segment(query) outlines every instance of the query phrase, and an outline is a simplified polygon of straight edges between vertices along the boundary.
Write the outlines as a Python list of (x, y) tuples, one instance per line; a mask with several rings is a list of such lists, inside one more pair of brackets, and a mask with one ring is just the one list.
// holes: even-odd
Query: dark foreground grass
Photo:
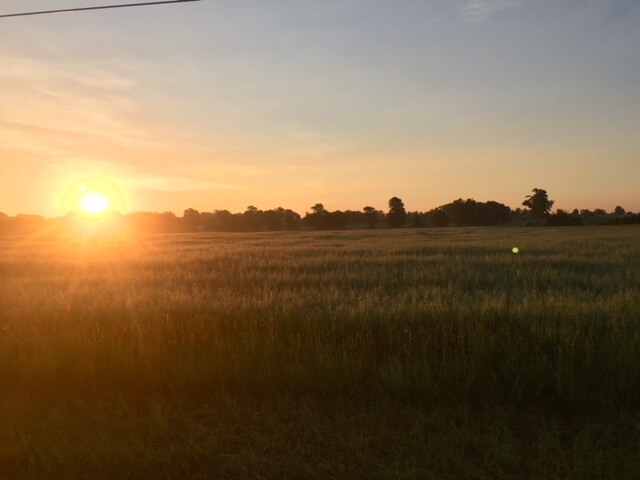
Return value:
[(29, 402), (11, 406), (12, 417), (4, 421), (2, 469), (7, 478), (176, 478), (210, 479), (217, 478), (309, 478), (416, 479), (435, 478), (505, 479), (556, 478), (639, 478), (637, 417), (626, 415), (569, 419), (550, 412), (524, 411), (503, 406), (488, 411), (459, 405), (431, 407), (392, 402), (346, 401), (343, 397), (321, 402), (318, 398), (265, 397), (226, 397), (202, 402), (186, 403), (167, 398), (154, 398), (138, 404), (114, 399), (82, 400), (43, 406)]
[(552, 229), (459, 229), (365, 232), (228, 235), (183, 235), (77, 242), (46, 239), (0, 239), (0, 478), (577, 478), (640, 478), (640, 229), (631, 227)]

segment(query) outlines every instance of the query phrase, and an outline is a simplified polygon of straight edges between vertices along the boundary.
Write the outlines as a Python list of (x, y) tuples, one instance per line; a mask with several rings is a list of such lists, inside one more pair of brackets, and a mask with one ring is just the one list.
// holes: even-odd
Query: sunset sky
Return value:
[[(86, 179), (104, 179), (120, 189), (124, 211), (172, 211), (181, 215), (184, 209), (244, 211), (249, 204), (264, 210), (281, 206), (303, 214), (318, 201), (330, 210), (360, 210), (367, 204), (386, 211), (388, 198), (399, 195), (408, 210), (425, 211), (461, 197), (480, 201), (495, 200), (517, 208), (534, 186), (546, 189), (558, 207), (640, 211), (640, 2), (633, 0), (204, 0), (194, 3), (0, 19), (0, 212), (64, 215), (63, 198), (68, 187)], [(121, 3), (108, 0), (2, 0), (0, 13)]]

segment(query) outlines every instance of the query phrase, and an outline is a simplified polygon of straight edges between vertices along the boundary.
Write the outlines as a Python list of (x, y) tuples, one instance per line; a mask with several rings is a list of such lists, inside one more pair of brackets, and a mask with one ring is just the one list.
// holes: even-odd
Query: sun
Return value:
[(68, 186), (64, 193), (62, 200), (62, 208), (65, 213), (69, 213), (74, 212), (81, 215), (84, 219), (92, 221), (111, 218), (113, 214), (121, 213), (125, 208), (124, 197), (120, 188), (111, 180), (101, 177), (91, 177), (78, 180)]
[(106, 212), (108, 209), (109, 211), (110, 203), (109, 198), (103, 194), (95, 192), (90, 192), (92, 193), (87, 193), (82, 196), (80, 203), (81, 208), (84, 212), (94, 214)]
[(104, 239), (124, 238), (131, 232), (130, 228), (126, 223), (122, 212), (126, 210), (125, 198), (122, 191), (116, 183), (104, 177), (87, 177), (77, 180), (69, 185), (64, 192), (61, 205), (66, 213), (59, 223), (70, 235), (83, 241), (90, 241)]

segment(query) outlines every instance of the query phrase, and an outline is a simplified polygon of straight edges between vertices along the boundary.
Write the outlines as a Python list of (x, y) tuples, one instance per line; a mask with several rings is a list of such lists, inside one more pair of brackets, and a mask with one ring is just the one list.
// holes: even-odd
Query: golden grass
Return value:
[[(124, 240), (95, 238), (78, 241), (0, 237), (0, 385), (7, 413), (0, 438), (0, 475), (65, 477), (98, 471), (111, 461), (144, 475), (165, 472), (167, 478), (205, 478), (214, 457), (224, 465), (223, 447), (206, 456), (206, 442), (238, 441), (236, 453), (256, 468), (270, 469), (264, 478), (283, 478), (270, 455), (285, 454), (273, 446), (307, 441), (304, 417), (308, 417), (316, 452), (299, 453), (307, 460), (290, 468), (312, 479), (322, 464), (335, 479), (354, 472), (327, 457), (340, 456), (331, 448), (342, 408), (378, 421), (382, 438), (400, 442), (398, 456), (382, 459), (374, 429), (359, 427), (365, 444), (357, 446), (358, 428), (343, 433), (356, 444), (342, 445), (346, 452), (361, 451), (360, 466), (372, 478), (395, 477), (385, 468), (399, 468), (397, 478), (446, 478), (481, 471), (488, 478), (508, 477), (518, 470), (543, 473), (545, 477), (583, 478), (569, 468), (570, 460), (551, 463), (553, 445), (575, 448), (581, 466), (604, 474), (624, 472), (640, 441), (635, 424), (640, 391), (640, 229), (632, 226), (551, 229), (485, 228), (303, 233), (157, 235)], [(432, 442), (412, 436), (398, 440), (412, 426), (406, 415), (419, 416), (415, 426), (423, 436), (433, 423), (435, 436), (451, 446), (427, 463), (416, 454)], [(164, 454), (178, 444), (170, 432), (182, 418), (188, 427), (177, 428), (183, 440), (194, 444), (178, 450), (185, 463), (174, 468), (148, 450), (155, 441)], [(258, 445), (252, 445), (250, 426), (238, 433), (227, 420), (243, 415), (254, 418), (248, 408), (266, 409), (264, 424), (255, 426)], [(132, 444), (108, 428), (111, 413), (118, 428), (130, 429), (150, 463), (124, 459)], [(489, 462), (480, 471), (455, 458), (465, 436), (486, 454), (470, 454), (471, 462)], [(73, 431), (97, 450), (82, 463), (73, 462)], [(54, 449), (41, 425), (67, 432), (69, 445)], [(197, 414), (221, 436), (217, 441), (197, 431)], [(400, 432), (384, 422), (394, 410), (402, 411)], [(229, 478), (252, 478), (229, 459)], [(610, 430), (614, 426), (628, 433), (620, 437), (633, 444), (622, 447)], [(288, 420), (280, 405), (290, 408), (292, 429), (274, 427)], [(454, 435), (445, 432), (452, 416), (464, 419), (454, 421)], [(160, 440), (144, 439), (157, 428)], [(213, 421), (211, 409), (227, 412)], [(541, 458), (527, 456), (535, 446)], [(596, 447), (604, 457), (596, 464)]]

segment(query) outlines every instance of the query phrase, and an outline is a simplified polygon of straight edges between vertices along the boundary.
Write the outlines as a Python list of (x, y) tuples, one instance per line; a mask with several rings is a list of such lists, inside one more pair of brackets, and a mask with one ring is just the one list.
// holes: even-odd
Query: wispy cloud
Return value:
[[(152, 156), (173, 153), (177, 148), (167, 138), (167, 127), (159, 124), (150, 112), (144, 100), (140, 98), (144, 92), (140, 85), (139, 70), (153, 71), (153, 65), (122, 59), (112, 59), (99, 62), (70, 64), (36, 60), (23, 56), (0, 54), (0, 64), (8, 66), (0, 74), (0, 91), (11, 91), (0, 107), (0, 134), (3, 139), (2, 149), (13, 151), (12, 159), (17, 163), (25, 157), (40, 158), (44, 163), (78, 157), (91, 161), (107, 161), (117, 164), (129, 164), (135, 167), (156, 164), (158, 159)], [(174, 132), (173, 140), (183, 140), (179, 132)]]
[(521, 0), (468, 0), (463, 2), (460, 8), (462, 17), (467, 21), (474, 22), (484, 20), (498, 13), (521, 5)]
[(197, 190), (232, 190), (240, 188), (237, 185), (205, 179), (185, 176), (146, 175), (143, 173), (138, 173), (128, 178), (127, 182), (129, 186), (136, 188), (166, 192), (177, 192)]
[(137, 107), (133, 98), (134, 83), (123, 65), (115, 61), (89, 67), (60, 65), (16, 56), (0, 55), (0, 63), (7, 66), (0, 75), (0, 86), (4, 90), (13, 92), (3, 103), (3, 123), (0, 127), (13, 130), (31, 138), (22, 145), (47, 143), (54, 151), (74, 135), (83, 138), (108, 136), (119, 144), (128, 144), (135, 141), (140, 134), (128, 120), (136, 113)]

